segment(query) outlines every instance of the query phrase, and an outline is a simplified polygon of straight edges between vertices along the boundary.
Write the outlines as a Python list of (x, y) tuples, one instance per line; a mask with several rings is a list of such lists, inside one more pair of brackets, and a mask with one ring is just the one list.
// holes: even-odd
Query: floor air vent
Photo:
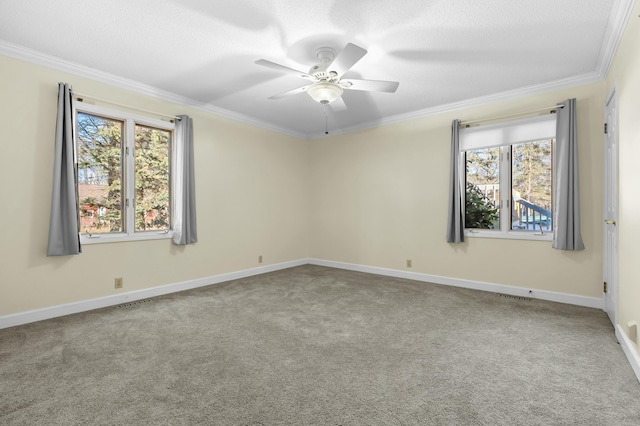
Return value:
[(151, 299), (141, 299), (143, 300), (139, 300), (123, 304), (117, 306), (118, 308), (122, 308), (134, 306), (145, 303), (150, 302), (151, 302)]
[(510, 299), (525, 301), (529, 301), (533, 300), (531, 298), (518, 296), (503, 294), (499, 294), (500, 297), (502, 297)]

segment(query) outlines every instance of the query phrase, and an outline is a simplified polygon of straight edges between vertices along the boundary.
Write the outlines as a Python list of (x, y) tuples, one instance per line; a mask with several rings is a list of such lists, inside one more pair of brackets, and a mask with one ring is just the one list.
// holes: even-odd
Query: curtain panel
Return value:
[(457, 243), (464, 242), (464, 224), (463, 209), (465, 192), (462, 187), (464, 180), (461, 174), (463, 171), (460, 158), (460, 150), (459, 133), (460, 119), (452, 120), (450, 172), (449, 196), (448, 205), (448, 219), (446, 241), (449, 243)]
[(555, 228), (553, 244), (553, 248), (563, 250), (583, 250), (585, 247), (582, 240), (581, 231), (578, 162), (576, 108), (576, 99), (572, 98), (561, 103), (565, 107), (557, 109), (557, 118), (555, 168), (554, 207), (553, 211)]
[(173, 228), (174, 232), (173, 239), (174, 244), (179, 245), (197, 243), (197, 235), (194, 168), (193, 135), (193, 126), (192, 119), (186, 115), (180, 115), (175, 127), (175, 137), (174, 144), (175, 148), (174, 165), (174, 197)]
[(77, 173), (75, 161), (75, 143), (73, 131), (73, 98), (71, 88), (67, 83), (59, 83), (58, 90), (58, 100), (54, 152), (53, 178), (47, 256), (57, 256), (72, 255), (81, 253), (81, 247), (79, 233), (77, 179)]

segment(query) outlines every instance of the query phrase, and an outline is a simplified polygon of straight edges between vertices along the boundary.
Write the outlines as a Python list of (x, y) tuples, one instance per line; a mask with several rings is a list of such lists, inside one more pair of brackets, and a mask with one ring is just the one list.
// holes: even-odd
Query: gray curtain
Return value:
[(459, 243), (464, 241), (463, 195), (461, 175), (460, 164), (459, 141), (459, 129), (460, 121), (456, 119), (452, 123), (450, 177), (449, 191), (448, 214), (447, 235), (446, 239), (448, 243)]
[(555, 181), (554, 206), (553, 210), (555, 231), (554, 233), (553, 248), (564, 250), (581, 250), (585, 248), (581, 237), (580, 214), (579, 186), (576, 120), (576, 98), (561, 103), (565, 107), (557, 109), (556, 152), (554, 163), (555, 173)]
[(191, 244), (197, 242), (196, 214), (195, 193), (194, 164), (193, 141), (193, 128), (192, 119), (185, 115), (180, 115), (175, 127), (175, 142), (174, 194), (175, 198), (173, 223), (174, 233), (173, 240), (174, 244), (181, 245)]
[(79, 233), (77, 181), (77, 177), (75, 161), (75, 144), (73, 130), (73, 110), (72, 106), (73, 100), (70, 86), (65, 83), (59, 83), (58, 92), (57, 120), (56, 124), (53, 180), (47, 253), (48, 256), (56, 256), (71, 255), (81, 253), (81, 247)]

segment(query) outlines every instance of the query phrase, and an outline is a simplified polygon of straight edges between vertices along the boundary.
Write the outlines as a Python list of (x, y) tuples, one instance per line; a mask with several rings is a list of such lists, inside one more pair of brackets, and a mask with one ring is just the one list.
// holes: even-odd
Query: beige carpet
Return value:
[(0, 425), (144, 425), (148, 424), (281, 425), (640, 425), (640, 386), (615, 339), (612, 327), (603, 311), (534, 300), (522, 300), (488, 293), (308, 265), (158, 298), (142, 303), (106, 309), (0, 330)]

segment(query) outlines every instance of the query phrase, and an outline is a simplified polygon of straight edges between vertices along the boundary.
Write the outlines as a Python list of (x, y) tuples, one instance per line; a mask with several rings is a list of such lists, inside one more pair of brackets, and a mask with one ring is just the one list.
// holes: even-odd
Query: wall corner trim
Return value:
[(639, 382), (640, 382), (640, 356), (634, 349), (633, 344), (624, 332), (620, 325), (615, 325), (615, 333), (616, 337), (634, 372)]

